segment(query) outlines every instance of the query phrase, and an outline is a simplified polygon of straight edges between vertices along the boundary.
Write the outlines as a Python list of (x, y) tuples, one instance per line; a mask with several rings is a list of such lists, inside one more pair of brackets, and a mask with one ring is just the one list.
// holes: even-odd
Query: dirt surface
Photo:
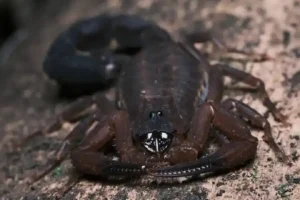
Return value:
[[(300, 57), (300, 1), (262, 0), (253, 0), (235, 1), (223, 0), (219, 1), (159, 0), (124, 1), (116, 0), (89, 1), (73, 0), (72, 4), (62, 1), (60, 8), (61, 12), (47, 12), (43, 15), (36, 17), (30, 26), (22, 30), (16, 40), (1, 58), (0, 75), (0, 158), (0, 199), (53, 199), (59, 190), (70, 177), (75, 177), (68, 160), (48, 176), (29, 188), (26, 183), (26, 177), (37, 170), (42, 170), (47, 159), (53, 156), (54, 150), (60, 146), (60, 141), (66, 134), (68, 129), (52, 134), (47, 137), (41, 136), (35, 138), (24, 148), (20, 150), (12, 149), (11, 141), (19, 141), (32, 132), (46, 126), (49, 122), (53, 122), (55, 117), (69, 103), (56, 98), (56, 85), (48, 80), (42, 71), (42, 63), (47, 50), (53, 39), (71, 23), (81, 18), (93, 16), (103, 13), (133, 13), (141, 15), (158, 23), (176, 35), (179, 29), (183, 28), (188, 31), (197, 30), (204, 26), (209, 28), (214, 27), (216, 33), (230, 46), (258, 52), (266, 52), (276, 59), (260, 63), (245, 62), (242, 68), (263, 80), (272, 99), (288, 118), (289, 126), (285, 126), (274, 121), (272, 116), (268, 117), (273, 129), (273, 134), (276, 140), (293, 161), (291, 168), (278, 161), (267, 144), (262, 141), (262, 132), (253, 131), (253, 135), (259, 137), (259, 145), (257, 155), (254, 161), (242, 168), (229, 173), (191, 182), (186, 184), (173, 185), (121, 184), (115, 185), (98, 181), (82, 180), (69, 191), (62, 199), (272, 199), (300, 199), (300, 116), (299, 87), (291, 87), (299, 84)], [(263, 114), (267, 110), (254, 95), (237, 92), (229, 92), (228, 95), (241, 99)]]

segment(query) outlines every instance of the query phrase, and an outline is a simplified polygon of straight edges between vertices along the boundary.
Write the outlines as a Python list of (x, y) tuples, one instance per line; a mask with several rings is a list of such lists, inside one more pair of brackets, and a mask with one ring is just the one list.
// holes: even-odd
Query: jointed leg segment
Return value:
[(264, 132), (264, 140), (268, 143), (275, 153), (280, 159), (286, 163), (290, 160), (288, 158), (285, 154), (279, 147), (274, 140), (274, 139), (271, 132), (271, 127), (269, 123), (263, 116), (253, 109), (247, 105), (237, 100), (233, 99), (228, 99), (223, 102), (222, 101), (222, 106), (228, 110), (236, 109), (237, 114), (241, 116), (241, 118), (248, 120), (250, 125), (257, 128), (262, 129)]
[(229, 47), (226, 45), (209, 31), (198, 31), (200, 32), (195, 32), (187, 34), (185, 34), (184, 39), (187, 42), (193, 44), (209, 42), (211, 42), (215, 45), (220, 49), (225, 51), (226, 52), (230, 53), (234, 53), (251, 57), (251, 61), (252, 60), (256, 62), (262, 62), (264, 61), (273, 59), (273, 58), (266, 54), (262, 53), (258, 53), (242, 50), (244, 49), (240, 49)]
[(280, 122), (285, 122), (286, 118), (286, 116), (282, 115), (278, 109), (277, 110), (276, 106), (271, 100), (269, 96), (266, 91), (265, 86), (263, 81), (247, 73), (228, 66), (229, 65), (224, 65), (218, 64), (211, 67), (217, 68), (221, 71), (224, 76), (228, 76), (233, 79), (247, 84), (253, 87), (258, 91), (260, 99), (261, 99), (263, 104), (268, 108), (276, 120)]
[(68, 122), (70, 123), (74, 123), (85, 117), (89, 116), (91, 113), (95, 112), (96, 109), (100, 109), (103, 114), (107, 114), (112, 110), (114, 109), (113, 105), (109, 102), (107, 98), (101, 93), (97, 93), (92, 96), (89, 96), (83, 97), (79, 99), (74, 102), (57, 117), (56, 121), (49, 126), (44, 130), (37, 131), (29, 135), (24, 139), (23, 140), (21, 144), (17, 144), (17, 146), (23, 146), (28, 141), (32, 138), (38, 135), (43, 134), (47, 134), (51, 133), (60, 129), (64, 123)]
[(60, 149), (55, 153), (55, 157), (48, 161), (46, 165), (47, 167), (41, 173), (37, 174), (30, 178), (30, 184), (32, 184), (45, 176), (58, 166), (62, 163), (61, 162), (69, 156), (69, 152), (77, 146), (78, 142), (84, 138), (85, 133), (90, 126), (94, 121), (93, 117), (88, 117), (79, 123), (68, 135), (64, 140), (62, 145)]

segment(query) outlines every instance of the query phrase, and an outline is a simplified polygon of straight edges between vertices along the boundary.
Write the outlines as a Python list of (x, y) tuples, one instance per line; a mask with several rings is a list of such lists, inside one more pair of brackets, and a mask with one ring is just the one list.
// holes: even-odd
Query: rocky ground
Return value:
[[(68, 179), (75, 176), (68, 160), (46, 177), (29, 188), (26, 183), (26, 177), (38, 170), (42, 170), (47, 159), (53, 155), (55, 149), (60, 146), (60, 141), (67, 132), (67, 128), (57, 133), (53, 133), (47, 137), (41, 136), (34, 138), (22, 149), (12, 149), (11, 141), (20, 141), (27, 135), (41, 128), (54, 121), (55, 117), (68, 105), (67, 101), (55, 97), (57, 92), (55, 84), (48, 80), (42, 71), (42, 63), (48, 48), (54, 38), (70, 24), (78, 19), (97, 15), (103, 13), (132, 13), (141, 15), (156, 22), (167, 29), (176, 36), (180, 29), (191, 31), (200, 29), (204, 27), (211, 28), (224, 42), (230, 46), (271, 55), (274, 59), (264, 62), (256, 63), (249, 61), (243, 62), (242, 68), (260, 78), (264, 81), (271, 98), (288, 118), (289, 126), (285, 126), (274, 121), (272, 116), (268, 117), (273, 129), (273, 134), (276, 140), (293, 161), (293, 166), (288, 166), (278, 161), (266, 143), (262, 141), (262, 132), (253, 131), (253, 135), (259, 138), (259, 145), (257, 155), (254, 161), (242, 168), (229, 173), (198, 180), (183, 184), (172, 185), (142, 184), (114, 184), (93, 180), (81, 180), (61, 199), (271, 199), (300, 199), (300, 103), (298, 96), (300, 92), (300, 61), (300, 27), (299, 20), (300, 0), (287, 1), (275, 0), (246, 0), (242, 1), (218, 0), (209, 1), (169, 0), (161, 1), (157, 0), (125, 1), (116, 0), (90, 1), (75, 0), (71, 2), (62, 0), (58, 9), (41, 13), (33, 19), (31, 23), (23, 28), (2, 48), (0, 62), (0, 159), (0, 193), (1, 199), (52, 199), (63, 186)], [(261, 113), (265, 113), (266, 109), (255, 95), (233, 91), (226, 94), (243, 100)], [(241, 64), (233, 63), (237, 68)]]

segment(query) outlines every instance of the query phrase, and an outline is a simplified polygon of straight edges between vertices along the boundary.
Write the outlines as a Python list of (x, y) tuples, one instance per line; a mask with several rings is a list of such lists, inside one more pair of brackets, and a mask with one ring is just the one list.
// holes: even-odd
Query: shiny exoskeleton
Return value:
[[(263, 81), (249, 74), (222, 64), (211, 65), (201, 53), (189, 42), (178, 42), (172, 39), (167, 32), (154, 24), (134, 16), (122, 15), (118, 16), (101, 16), (77, 22), (58, 37), (50, 48), (44, 64), (46, 73), (63, 87), (81, 90), (95, 90), (110, 80), (117, 78), (115, 104), (108, 101), (103, 94), (98, 92), (93, 95), (82, 98), (75, 102), (63, 113), (55, 124), (55, 128), (66, 121), (73, 121), (81, 116), (85, 116), (67, 137), (63, 146), (59, 151), (56, 163), (47, 169), (44, 174), (50, 170), (67, 156), (70, 149), (72, 162), (76, 169), (85, 174), (107, 176), (117, 176), (121, 177), (147, 175), (167, 177), (196, 175), (204, 173), (228, 169), (238, 166), (255, 157), (258, 140), (250, 134), (249, 125), (263, 130), (265, 134), (264, 138), (279, 157), (285, 161), (289, 161), (287, 157), (280, 149), (272, 137), (270, 124), (262, 115), (240, 101), (229, 99), (221, 102), (223, 86), (223, 76), (228, 76), (234, 79), (245, 83), (257, 89), (264, 104), (278, 121), (284, 121), (284, 116), (278, 111), (266, 92)], [(202, 153), (208, 140), (209, 134), (213, 134), (221, 144), (220, 148), (210, 155), (202, 157)], [(48, 131), (53, 131), (53, 125)]]

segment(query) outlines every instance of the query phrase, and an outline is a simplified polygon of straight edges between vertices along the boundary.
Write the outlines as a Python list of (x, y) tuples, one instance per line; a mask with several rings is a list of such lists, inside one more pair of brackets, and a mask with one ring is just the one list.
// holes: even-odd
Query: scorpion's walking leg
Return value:
[(87, 116), (93, 112), (100, 107), (101, 107), (101, 111), (106, 114), (106, 110), (111, 109), (110, 103), (108, 101), (104, 96), (102, 93), (97, 93), (92, 96), (86, 96), (78, 99), (69, 106), (60, 114), (59, 115), (55, 121), (44, 130), (39, 130), (34, 132), (27, 136), (23, 139), (21, 144), (16, 144), (17, 147), (23, 146), (25, 144), (32, 138), (38, 135), (45, 134), (45, 135), (51, 133), (60, 129), (64, 123), (68, 122), (69, 123), (74, 123)]
[[(197, 130), (197, 134), (192, 134), (193, 137), (186, 139), (190, 142), (195, 141), (200, 137), (204, 137), (201, 135), (207, 135), (210, 130), (205, 127), (212, 125), (225, 135), (229, 142), (224, 142), (218, 151), (212, 154), (188, 163), (179, 164), (168, 167), (152, 169), (150, 173), (155, 176), (171, 177), (195, 175), (223, 170), (227, 170), (241, 165), (254, 158), (256, 153), (258, 140), (250, 134), (250, 131), (244, 122), (236, 118), (229, 112), (215, 103), (211, 102), (200, 105), (195, 115), (205, 115), (209, 119), (203, 124), (201, 117), (197, 118), (196, 122), (192, 127)], [(196, 141), (193, 146), (188, 148), (194, 148), (196, 152), (202, 144), (196, 144)]]
[(93, 116), (90, 117), (86, 119), (85, 119), (76, 126), (68, 135), (63, 142), (62, 146), (61, 147), (55, 154), (54, 158), (48, 161), (46, 165), (44, 166), (48, 166), (40, 173), (35, 175), (30, 178), (29, 184), (32, 184), (39, 180), (48, 174), (60, 164), (68, 155), (70, 150), (76, 146), (78, 142), (84, 138), (86, 132), (89, 128), (94, 122), (95, 120)]
[[(105, 115), (108, 114), (114, 110), (114, 107), (103, 94), (99, 93), (93, 96), (86, 98), (76, 102), (68, 109), (63, 112), (59, 118), (58, 122), (62, 123), (63, 120), (70, 121), (75, 119), (81, 115), (81, 116), (85, 114), (91, 114), (86, 118), (82, 120), (65, 138), (61, 147), (55, 154), (55, 158), (51, 160), (46, 164), (47, 168), (43, 170), (43, 172), (36, 176), (32, 177), (30, 183), (32, 184), (40, 179), (46, 175), (58, 166), (69, 154), (72, 149), (76, 148), (79, 142), (84, 138), (87, 133), (91, 133), (91, 131), (88, 132), (93, 124), (103, 121)], [(97, 106), (97, 110), (88, 108), (94, 104), (96, 108)]]
[[(47, 168), (43, 172), (36, 176), (31, 179), (31, 184), (32, 184), (45, 176), (58, 166), (69, 154), (69, 153), (73, 151), (77, 148), (78, 144), (83, 145), (79, 141), (90, 140), (96, 140), (100, 141), (102, 146), (112, 139), (113, 134), (110, 132), (105, 132), (108, 134), (103, 134), (97, 135), (99, 132), (102, 133), (102, 129), (108, 129), (105, 126), (106, 118), (104, 117), (102, 112), (95, 112), (93, 115), (85, 119), (75, 127), (73, 131), (66, 137), (62, 146), (59, 151), (57, 151), (54, 159), (50, 160), (47, 164)], [(59, 190), (58, 194), (60, 197), (67, 193), (80, 179), (81, 175), (75, 175), (70, 178), (70, 180)]]
[[(272, 137), (271, 127), (267, 119), (266, 119), (260, 114), (256, 111), (247, 105), (239, 101), (232, 99), (228, 99), (221, 103), (222, 107), (228, 110), (228, 111), (237, 110), (238, 113), (241, 117), (243, 119), (245, 118), (249, 120), (250, 124), (251, 125), (257, 128), (264, 130), (264, 139), (270, 146), (273, 150), (277, 156), (285, 162), (288, 162), (288, 159), (284, 152), (281, 150), (274, 140), (273, 135)], [(212, 66), (210, 70), (210, 81), (209, 83), (210, 87), (207, 99), (210, 100), (218, 102), (221, 100), (222, 90), (223, 90), (222, 85), (223, 87), (222, 78), (222, 72), (218, 67)]]
[(275, 103), (271, 101), (269, 96), (266, 91), (265, 86), (263, 81), (247, 73), (233, 68), (226, 65), (225, 65), (218, 64), (211, 67), (216, 67), (221, 71), (223, 75), (228, 76), (231, 78), (247, 84), (253, 87), (255, 87), (259, 93), (261, 99), (263, 103), (268, 109), (272, 114), (277, 121), (281, 122), (285, 122), (287, 117), (280, 113), (280, 112), (276, 107)]
[(271, 127), (267, 119), (266, 119), (260, 114), (249, 106), (237, 100), (233, 99), (228, 99), (221, 103), (223, 107), (228, 110), (236, 110), (237, 114), (241, 116), (241, 118), (245, 119), (246, 118), (251, 126), (261, 129), (264, 131), (264, 139), (270, 146), (278, 157), (287, 163), (289, 160), (287, 156), (285, 154), (279, 147), (274, 140), (273, 135), (272, 137)]
[(244, 55), (248, 56), (253, 57), (253, 61), (260, 62), (261, 62), (272, 59), (271, 57), (264, 53), (256, 53), (247, 51), (240, 49), (229, 47), (226, 45), (209, 31), (204, 31), (200, 32), (195, 32), (187, 34), (186, 33), (184, 37), (185, 41), (186, 41), (192, 44), (203, 43), (211, 41), (215, 45), (220, 49), (222, 49), (229, 53), (235, 53)]
[(114, 108), (111, 104), (101, 91), (91, 96), (86, 96), (77, 100), (74, 102), (65, 110), (59, 115), (57, 120), (50, 126), (48, 128), (45, 133), (50, 133), (59, 129), (60, 129), (64, 122), (76, 122), (82, 118), (85, 117), (97, 109), (99, 109), (105, 114), (109, 113)]

